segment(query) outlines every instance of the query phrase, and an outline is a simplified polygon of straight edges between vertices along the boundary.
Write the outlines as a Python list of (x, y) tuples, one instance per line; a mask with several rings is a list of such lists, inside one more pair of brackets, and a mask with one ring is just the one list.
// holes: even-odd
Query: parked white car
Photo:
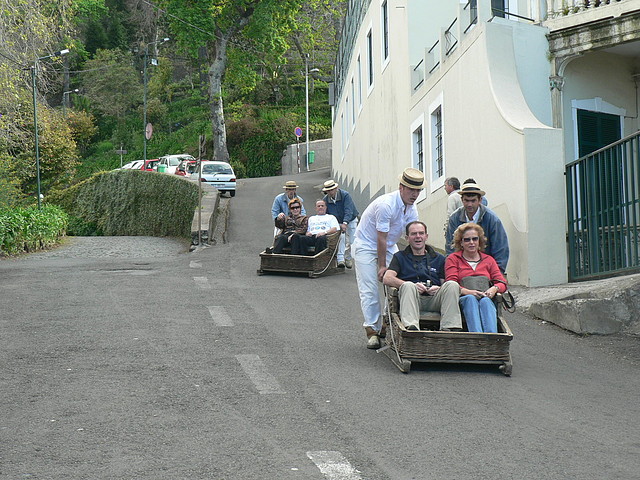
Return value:
[(121, 167), (119, 168), (122, 169), (141, 169), (142, 166), (144, 162), (143, 160), (137, 160), (135, 161), (129, 162)]
[(194, 157), (188, 154), (178, 154), (174, 155), (167, 155), (160, 157), (158, 163), (154, 168), (156, 171), (171, 174), (175, 174), (176, 169), (180, 163), (184, 160), (188, 160), (195, 161)]
[[(231, 197), (234, 197), (236, 192), (236, 176), (231, 165), (225, 162), (213, 161), (202, 161), (200, 167), (202, 170), (201, 181), (211, 184), (218, 189), (221, 193), (228, 192)], [(200, 173), (201, 172), (197, 171), (192, 174), (192, 178), (197, 178)]]

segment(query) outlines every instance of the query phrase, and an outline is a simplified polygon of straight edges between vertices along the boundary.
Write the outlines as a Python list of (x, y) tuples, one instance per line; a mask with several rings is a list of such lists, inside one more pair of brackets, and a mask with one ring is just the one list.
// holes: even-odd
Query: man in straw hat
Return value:
[(342, 233), (338, 247), (337, 258), (338, 266), (343, 267), (352, 268), (351, 246), (355, 238), (355, 234), (358, 222), (357, 218), (359, 213), (350, 195), (347, 191), (337, 188), (340, 186), (333, 180), (329, 180), (324, 183), (322, 191), (326, 194), (323, 199), (326, 203), (327, 207), (327, 213), (335, 216), (339, 222)]
[(382, 327), (382, 278), (393, 255), (398, 249), (396, 244), (403, 234), (406, 225), (419, 219), (417, 209), (414, 204), (424, 186), (424, 174), (415, 168), (406, 168), (399, 177), (399, 189), (376, 198), (365, 210), (358, 225), (353, 246), (356, 271), (356, 276), (364, 319), (363, 325), (367, 336), (367, 348), (375, 349), (380, 347), (379, 337)]
[(298, 186), (295, 181), (286, 181), (283, 187), (286, 190), (282, 193), (277, 195), (274, 200), (271, 211), (273, 220), (280, 215), (281, 219), (289, 214), (288, 202), (296, 196), (302, 205), (302, 209), (301, 214), (306, 216), (306, 212), (304, 208), (304, 201), (301, 197), (296, 195)]
[(445, 239), (446, 254), (453, 253), (453, 234), (460, 225), (470, 222), (480, 225), (484, 230), (487, 241), (485, 253), (492, 256), (504, 275), (509, 257), (509, 248), (507, 236), (501, 221), (496, 214), (482, 203), (485, 193), (476, 182), (469, 179), (463, 184), (458, 192), (461, 196), (463, 206), (459, 208), (450, 216)]

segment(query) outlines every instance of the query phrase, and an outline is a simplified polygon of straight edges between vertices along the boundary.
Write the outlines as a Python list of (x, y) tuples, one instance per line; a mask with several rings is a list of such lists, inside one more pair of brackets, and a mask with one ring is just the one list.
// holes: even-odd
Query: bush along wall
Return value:
[(44, 205), (40, 210), (36, 207), (20, 208), (8, 208), (0, 209), (0, 255), (7, 255), (35, 251), (56, 244), (65, 234), (68, 222), (68, 216), (60, 207), (53, 205)]
[(189, 237), (191, 233), (191, 224), (198, 201), (198, 186), (178, 176), (133, 170), (116, 170), (96, 174), (83, 182), (65, 190), (50, 194), (49, 201), (61, 206), (70, 216), (69, 235), (137, 235)]

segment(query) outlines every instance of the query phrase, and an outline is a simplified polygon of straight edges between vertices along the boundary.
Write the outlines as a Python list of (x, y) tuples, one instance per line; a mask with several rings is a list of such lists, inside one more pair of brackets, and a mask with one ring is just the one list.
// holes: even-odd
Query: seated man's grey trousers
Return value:
[(460, 287), (457, 282), (447, 281), (440, 288), (435, 295), (421, 295), (418, 291), (416, 284), (410, 282), (406, 282), (399, 287), (400, 309), (400, 316), (403, 324), (406, 326), (414, 325), (419, 328), (419, 320), (420, 312), (437, 312), (441, 314), (440, 329), (462, 328), (462, 321), (459, 307)]

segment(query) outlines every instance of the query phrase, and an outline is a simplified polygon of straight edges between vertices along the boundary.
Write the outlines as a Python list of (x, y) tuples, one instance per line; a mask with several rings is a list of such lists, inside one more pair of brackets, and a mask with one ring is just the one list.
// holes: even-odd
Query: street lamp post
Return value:
[(65, 55), (70, 52), (67, 48), (49, 55), (37, 58), (31, 68), (32, 76), (32, 89), (33, 97), (34, 119), (35, 152), (36, 156), (37, 191), (37, 204), (39, 209), (41, 209), (41, 184), (40, 167), (39, 144), (37, 110), (37, 76), (38, 62), (45, 59)]
[(144, 141), (143, 154), (143, 158), (146, 165), (147, 155), (147, 135), (148, 137), (147, 128), (147, 68), (149, 52), (149, 46), (156, 44), (162, 44), (170, 40), (168, 37), (157, 41), (151, 42), (146, 44), (145, 49), (144, 57), (143, 76), (144, 90), (143, 95), (143, 124), (144, 136), (143, 134)]
[(78, 93), (80, 89), (76, 89), (72, 90), (63, 92), (63, 116), (67, 117), (66, 116), (66, 108), (68, 102), (69, 104), (69, 94), (74, 93)]
[(306, 170), (309, 171), (309, 83), (308, 78), (310, 73), (315, 73), (320, 71), (316, 68), (309, 70), (308, 67), (308, 62), (309, 54), (305, 54), (305, 96), (306, 118), (306, 126), (305, 130), (306, 134)]

